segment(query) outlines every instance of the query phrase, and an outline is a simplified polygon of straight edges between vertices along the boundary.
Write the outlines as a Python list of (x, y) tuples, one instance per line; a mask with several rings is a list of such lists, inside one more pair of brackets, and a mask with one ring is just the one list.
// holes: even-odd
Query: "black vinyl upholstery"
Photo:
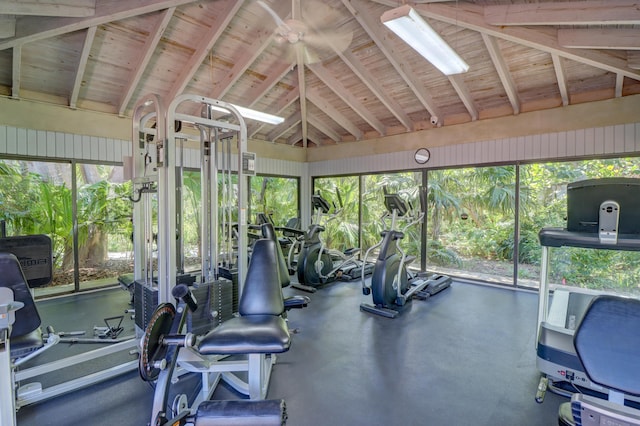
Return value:
[(285, 424), (287, 418), (286, 405), (284, 400), (264, 400), (260, 401), (240, 400), (231, 400), (227, 401), (204, 401), (199, 405), (196, 417), (195, 426), (218, 426), (241, 425), (246, 426), (250, 425), (261, 426), (279, 426)]
[(587, 309), (574, 337), (574, 344), (579, 358), (589, 378), (597, 384), (634, 396), (640, 396), (640, 300), (616, 296), (604, 295), (595, 297)]
[(0, 252), (0, 286), (10, 288), (13, 292), (15, 301), (23, 302), (24, 307), (15, 312), (15, 321), (12, 327), (10, 338), (11, 340), (11, 351), (10, 358), (15, 359), (24, 356), (44, 345), (40, 328), (41, 320), (22, 269), (16, 256), (10, 253)]
[(261, 226), (261, 231), (263, 238), (270, 239), (278, 243), (276, 247), (278, 272), (281, 287), (287, 287), (290, 283), (290, 278), (287, 265), (280, 245), (273, 226), (271, 223), (263, 223)]
[(27, 335), (40, 327), (41, 323), (41, 319), (37, 310), (25, 277), (19, 262), (16, 256), (10, 253), (2, 252), (0, 255), (0, 286), (10, 288), (14, 294), (14, 300), (24, 303), (24, 307), (15, 312), (15, 322), (12, 327), (11, 338), (13, 339), (22, 336)]
[(256, 242), (251, 258), (244, 286), (239, 303), (239, 317), (228, 320), (205, 335), (199, 345), (199, 352), (206, 355), (219, 354), (279, 353), (287, 351), (290, 346), (290, 336), (286, 322), (281, 316), (284, 312), (284, 305), (276, 261), (276, 251), (277, 243), (269, 239), (261, 239)]

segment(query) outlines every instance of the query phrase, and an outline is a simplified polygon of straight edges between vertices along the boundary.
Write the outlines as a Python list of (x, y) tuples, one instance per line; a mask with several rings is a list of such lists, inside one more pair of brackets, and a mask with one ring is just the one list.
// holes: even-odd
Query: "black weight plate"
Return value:
[(158, 306), (152, 315), (146, 328), (144, 337), (142, 343), (142, 348), (139, 360), (139, 373), (143, 380), (148, 381), (152, 381), (156, 379), (160, 373), (160, 369), (154, 367), (155, 363), (163, 358), (168, 348), (160, 343), (163, 335), (169, 334), (173, 322), (176, 315), (175, 307), (169, 303), (163, 303)]

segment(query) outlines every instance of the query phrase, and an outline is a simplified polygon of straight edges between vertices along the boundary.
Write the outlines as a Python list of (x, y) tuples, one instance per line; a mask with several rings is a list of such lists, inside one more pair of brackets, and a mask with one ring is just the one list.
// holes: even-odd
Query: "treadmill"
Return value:
[(594, 296), (608, 292), (574, 287), (557, 287), (550, 298), (549, 269), (549, 248), (574, 247), (602, 250), (640, 251), (640, 178), (605, 178), (584, 180), (567, 185), (567, 228), (544, 228), (538, 233), (542, 248), (541, 269), (537, 326), (536, 363), (541, 376), (536, 395), (536, 402), (543, 402), (546, 389), (565, 396), (580, 392), (605, 397), (609, 390), (592, 382), (589, 378), (575, 350), (573, 340), (575, 331)]

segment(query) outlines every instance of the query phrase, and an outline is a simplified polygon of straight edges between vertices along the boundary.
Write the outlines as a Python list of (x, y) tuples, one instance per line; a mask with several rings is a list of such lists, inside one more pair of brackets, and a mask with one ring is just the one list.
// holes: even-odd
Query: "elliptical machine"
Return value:
[[(362, 303), (359, 308), (364, 311), (390, 318), (394, 318), (399, 314), (400, 310), (413, 296), (424, 300), (440, 292), (450, 286), (451, 278), (445, 275), (435, 274), (428, 276), (422, 273), (415, 275), (408, 271), (407, 267), (416, 257), (406, 255), (399, 245), (400, 240), (404, 238), (407, 229), (423, 220), (426, 208), (426, 187), (420, 187), (420, 197), (421, 209), (418, 213), (396, 193), (388, 193), (384, 187), (384, 201), (387, 211), (381, 218), (386, 227), (386, 221), (390, 218), (391, 222), (387, 229), (381, 232), (382, 239), (379, 243), (369, 248), (366, 253), (364, 259), (365, 264), (371, 253), (380, 247), (370, 283), (366, 282), (363, 274), (362, 281), (363, 295), (372, 295), (373, 305)], [(404, 221), (406, 225), (400, 230), (399, 221)]]
[[(326, 228), (321, 225), (323, 216), (328, 215), (326, 222), (337, 217), (339, 211), (334, 204), (333, 213), (329, 214), (331, 207), (326, 199), (317, 193), (312, 195), (312, 204), (315, 218), (301, 240), (302, 247), (299, 253), (297, 261), (297, 273), (298, 283), (293, 283), (291, 287), (310, 292), (315, 292), (319, 286), (330, 283), (338, 279), (346, 281), (356, 278), (361, 273), (369, 275), (373, 269), (373, 265), (359, 262), (356, 258), (361, 248), (350, 248), (342, 252), (337, 250), (329, 249), (319, 236)], [(338, 191), (338, 201), (342, 204), (340, 195)]]

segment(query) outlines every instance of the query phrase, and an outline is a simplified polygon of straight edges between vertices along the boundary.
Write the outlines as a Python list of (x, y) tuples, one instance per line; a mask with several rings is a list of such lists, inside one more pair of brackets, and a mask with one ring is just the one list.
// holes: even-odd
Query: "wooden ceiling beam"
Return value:
[[(273, 41), (275, 32), (263, 27), (259, 24), (256, 24), (255, 29), (247, 35), (247, 39), (251, 41), (252, 49), (243, 50), (238, 58), (234, 61), (234, 65), (224, 78), (217, 83), (211, 96), (216, 99), (222, 99), (224, 96), (243, 75), (245, 72)], [(287, 2), (277, 2), (270, 8), (279, 16), (286, 16), (289, 6)], [(263, 19), (271, 19), (267, 16), (261, 15)], [(265, 15), (267, 11), (263, 11)]]
[(44, 20), (37, 17), (24, 17), (20, 19), (20, 24), (17, 28), (15, 36), (7, 40), (0, 42), (0, 50), (72, 32), (86, 29), (92, 26), (97, 26), (112, 22), (150, 13), (195, 2), (197, 0), (126, 0), (128, 1), (105, 2), (98, 2), (95, 15), (88, 18), (53, 18)]
[(626, 50), (640, 50), (640, 29), (620, 28), (582, 28), (578, 29), (558, 29), (557, 34), (559, 44), (566, 48), (599, 49)]
[(618, 98), (622, 96), (623, 87), (624, 83), (624, 76), (617, 74), (616, 77), (615, 93), (615, 97)]
[(155, 51), (176, 9), (175, 7), (170, 7), (162, 12), (154, 26), (151, 30), (144, 45), (141, 49), (141, 53), (139, 61), (132, 70), (130, 74), (127, 82), (123, 90), (123, 94), (119, 102), (118, 113), (120, 116), (124, 116), (129, 103), (142, 77), (147, 66), (152, 58)]
[(286, 118), (285, 121), (275, 126), (266, 136), (266, 140), (273, 142), (281, 136), (292, 128), (300, 124), (301, 120), (301, 114), (300, 110), (296, 110), (293, 114)]
[(3, 0), (0, 4), (0, 14), (21, 15), (29, 15), (53, 17), (86, 17), (95, 15), (95, 0), (53, 0), (27, 1)]
[[(299, 92), (297, 87), (295, 87), (283, 97), (277, 100), (267, 112), (279, 115), (287, 108), (295, 102), (299, 100)], [(248, 137), (252, 137), (265, 126), (268, 124), (260, 122), (256, 122), (248, 125), (247, 133)]]
[(378, 132), (381, 136), (385, 136), (387, 132), (386, 126), (371, 113), (346, 87), (325, 68), (319, 64), (314, 64), (308, 66), (313, 73), (332, 91), (339, 97), (353, 110)]
[(16, 26), (16, 17), (12, 15), (0, 15), (0, 39), (9, 38), (15, 36)]
[(454, 75), (449, 75), (448, 78), (450, 82), (465, 106), (470, 115), (472, 121), (479, 119), (479, 114), (474, 102), (473, 98), (468, 88), (460, 74), (456, 74)]
[(526, 25), (603, 25), (640, 24), (640, 9), (636, 0), (607, 0), (605, 1), (584, 1), (516, 4), (488, 6), (484, 7), (484, 20), (489, 24), (499, 26)]
[(517, 89), (502, 55), (496, 39), (488, 34), (481, 33), (482, 38), (489, 53), (495, 68), (498, 74), (512, 107), (514, 115), (520, 114), (521, 106), (518, 97)]
[(296, 50), (296, 60), (297, 64), (296, 68), (297, 74), (297, 82), (299, 97), (299, 102), (301, 114), (301, 119), (302, 137), (303, 147), (306, 148), (307, 146), (307, 106), (306, 102), (307, 98), (307, 91), (305, 75), (305, 70), (302, 45), (298, 44)]
[(292, 146), (296, 144), (302, 140), (302, 131), (300, 127), (299, 129), (290, 136), (287, 140), (287, 144)]
[(380, 35), (387, 34), (388, 30), (381, 24), (379, 17), (375, 17), (370, 14), (368, 10), (367, 3), (362, 0), (342, 0), (342, 2), (349, 11), (356, 19), (402, 78), (411, 89), (425, 109), (433, 116), (440, 116), (439, 111), (431, 96), (417, 77), (408, 71), (410, 67), (397, 57), (393, 52), (394, 49), (388, 39)]
[(82, 83), (92, 45), (94, 40), (97, 28), (94, 26), (87, 29), (83, 46), (79, 61), (69, 102), (69, 107), (72, 109), (76, 109), (76, 105), (80, 89), (82, 87)]
[(629, 68), (636, 70), (640, 70), (640, 51), (628, 51), (627, 54), (627, 63)]
[[(598, 50), (578, 49), (570, 49), (560, 46), (557, 39), (556, 30), (551, 33), (525, 27), (500, 27), (488, 24), (484, 20), (483, 7), (474, 4), (464, 3), (455, 4), (437, 3), (429, 4), (415, 4), (414, 9), (423, 16), (475, 31), (518, 44), (559, 56), (614, 73), (620, 73), (629, 78), (640, 80), (640, 73), (628, 68), (626, 60), (610, 55)], [(397, 6), (397, 2), (393, 0), (372, 0), (393, 7)]]
[(408, 131), (414, 130), (414, 124), (410, 118), (403, 110), (399, 103), (384, 90), (370, 71), (366, 69), (355, 55), (348, 51), (343, 52), (337, 52), (340, 58), (369, 89), (406, 129)]
[(274, 65), (270, 70), (264, 81), (258, 85), (253, 87), (251, 90), (243, 95), (243, 99), (249, 99), (249, 107), (252, 107), (262, 98), (295, 67), (293, 64), (282, 63)]
[(12, 55), (12, 98), (16, 99), (20, 99), (21, 75), (21, 62), (22, 46), (17, 46), (13, 48)]
[(183, 65), (173, 85), (166, 96), (169, 101), (182, 93), (194, 76), (215, 44), (237, 12), (244, 3), (244, 0), (225, 0), (216, 2), (217, 10), (219, 13), (215, 22), (212, 22), (210, 28), (202, 36), (196, 46), (194, 53), (191, 57), (188, 62)]
[(567, 106), (569, 103), (569, 95), (568, 90), (567, 79), (564, 64), (564, 59), (556, 54), (552, 54), (552, 59), (557, 82), (559, 90), (561, 95), (563, 106)]
[(313, 116), (308, 116), (308, 122), (311, 126), (315, 127), (318, 131), (325, 135), (337, 143), (342, 141), (340, 134)]
[(307, 93), (307, 99), (317, 107), (348, 132), (352, 134), (357, 140), (361, 140), (364, 135), (360, 129), (345, 116), (327, 102), (319, 91), (310, 89)]

